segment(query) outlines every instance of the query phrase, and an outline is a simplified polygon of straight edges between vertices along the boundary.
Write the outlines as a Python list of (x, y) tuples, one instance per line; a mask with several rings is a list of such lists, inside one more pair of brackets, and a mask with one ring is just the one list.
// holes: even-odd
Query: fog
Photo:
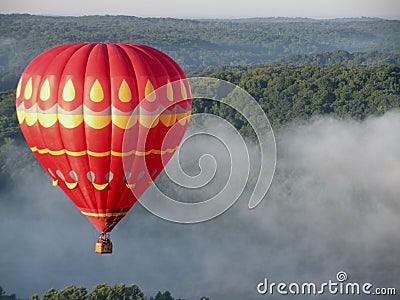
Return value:
[[(43, 172), (33, 169), (29, 175), (19, 174), (19, 169), (10, 170), (17, 183), (11, 188), (1, 191), (0, 230), (2, 250), (0, 257), (0, 285), (9, 293), (16, 293), (19, 298), (26, 299), (33, 293), (43, 294), (49, 288), (61, 289), (68, 285), (84, 286), (90, 290), (93, 285), (100, 283), (136, 283), (147, 296), (153, 296), (159, 290), (169, 290), (175, 298), (196, 299), (206, 295), (212, 299), (259, 299), (274, 296), (258, 295), (256, 287), (265, 277), (274, 282), (296, 282), (313, 281), (317, 284), (336, 279), (337, 272), (346, 271), (349, 282), (370, 282), (376, 287), (395, 287), (400, 292), (400, 113), (389, 113), (361, 122), (320, 118), (299, 124), (290, 124), (277, 134), (278, 161), (276, 174), (269, 193), (256, 209), (249, 210), (246, 196), (253, 185), (248, 184), (246, 193), (225, 213), (207, 222), (186, 225), (169, 222), (154, 216), (137, 203), (112, 233), (115, 253), (103, 256), (94, 254), (94, 243), (97, 237), (95, 229), (62, 193), (58, 188), (52, 188), (50, 180)], [(196, 144), (197, 154), (202, 144), (206, 154), (213, 143), (205, 142)], [(142, 197), (156, 197), (153, 188)], [(226, 180), (226, 176), (216, 176), (214, 180)], [(277, 294), (276, 299), (286, 298)]]

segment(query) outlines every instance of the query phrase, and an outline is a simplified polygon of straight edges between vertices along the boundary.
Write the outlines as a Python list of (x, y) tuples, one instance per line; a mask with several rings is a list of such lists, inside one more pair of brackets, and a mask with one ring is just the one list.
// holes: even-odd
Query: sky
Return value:
[(251, 17), (300, 17), (323, 18), (352, 17), (377, 17), (389, 19), (400, 19), (400, 1), (396, 0), (257, 0), (235, 1), (224, 0), (220, 1), (212, 0), (159, 0), (145, 1), (123, 0), (88, 0), (84, 1), (80, 0), (59, 1), (47, 0), (36, 1), (28, 0), (0, 0), (0, 13), (23, 13), (53, 15), (102, 15), (106, 14), (115, 15), (131, 15), (145, 17), (167, 17), (190, 18), (228, 18)]

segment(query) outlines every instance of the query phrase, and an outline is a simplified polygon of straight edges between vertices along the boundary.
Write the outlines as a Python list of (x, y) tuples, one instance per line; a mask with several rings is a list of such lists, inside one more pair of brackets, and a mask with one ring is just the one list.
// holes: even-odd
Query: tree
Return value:
[(128, 287), (121, 283), (122, 284), (115, 284), (112, 288), (117, 298), (123, 300), (145, 300), (146, 298), (145, 296), (136, 285), (132, 284), (132, 285)]
[(57, 300), (85, 300), (86, 298), (87, 292), (85, 288), (81, 287), (78, 288), (72, 285), (70, 285), (65, 288), (57, 293)]
[(170, 292), (168, 291), (164, 291), (166, 292), (162, 293), (159, 291), (154, 298), (152, 298), (150, 299), (157, 300), (174, 300), (174, 298), (172, 297)]
[(43, 296), (43, 300), (58, 300), (57, 297), (57, 291), (53, 288), (50, 289), (46, 291), (45, 292)]
[(115, 293), (112, 289), (108, 284), (97, 284), (99, 285), (95, 285), (92, 289), (87, 295), (87, 300), (110, 300), (114, 299)]

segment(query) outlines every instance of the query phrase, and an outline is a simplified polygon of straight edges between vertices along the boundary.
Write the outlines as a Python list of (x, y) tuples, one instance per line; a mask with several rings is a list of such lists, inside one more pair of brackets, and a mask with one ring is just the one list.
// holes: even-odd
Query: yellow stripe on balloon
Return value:
[(111, 213), (94, 213), (81, 211), (82, 214), (86, 216), (93, 217), (114, 217), (125, 216), (127, 213), (127, 211)]
[[(66, 154), (66, 150), (62, 149), (63, 150), (50, 150), (46, 148), (42, 149), (37, 149), (36, 147), (32, 147), (30, 151), (34, 152), (38, 152), (40, 154), (50, 154), (56, 156), (57, 156), (61, 155)], [(36, 151), (34, 151), (34, 149), (32, 149), (33, 148), (36, 148)]]
[(132, 155), (140, 156), (144, 156), (152, 154), (158, 154), (173, 153), (178, 147), (163, 149), (165, 150), (153, 149), (146, 151), (130, 150), (132, 151), (122, 152), (114, 151), (112, 150), (104, 152), (97, 152), (89, 150), (76, 151), (72, 151), (65, 149), (53, 150), (46, 148), (41, 149), (34, 146), (30, 148), (32, 152), (36, 152), (40, 154), (49, 154), (54, 156), (58, 156), (66, 154), (67, 155), (77, 157), (87, 155), (94, 157), (105, 157), (111, 155), (111, 156), (124, 157)]
[[(86, 150), (86, 154), (93, 157), (105, 157), (111, 155), (112, 155), (112, 151), (100, 152), (95, 152), (90, 150)], [(77, 154), (79, 153), (77, 152), (72, 152), (67, 150), (67, 154), (71, 156), (81, 156)]]

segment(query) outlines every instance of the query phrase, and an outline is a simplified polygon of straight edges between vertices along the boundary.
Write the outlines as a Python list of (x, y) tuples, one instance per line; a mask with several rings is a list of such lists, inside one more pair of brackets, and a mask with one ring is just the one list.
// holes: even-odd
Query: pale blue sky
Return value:
[(108, 14), (114, 15), (119, 14), (125, 15), (165, 17), (194, 18), (223, 17), (266, 17), (273, 16), (326, 18), (341, 17), (358, 17), (363, 16), (400, 19), (400, 0), (247, 0), (243, 1), (215, 0), (143, 0), (139, 1), (131, 0), (70, 0), (66, 1), (44, 0), (37, 1), (29, 0), (0, 0), (0, 13), (21, 13), (63, 15), (90, 15), (97, 14), (101, 15)]

